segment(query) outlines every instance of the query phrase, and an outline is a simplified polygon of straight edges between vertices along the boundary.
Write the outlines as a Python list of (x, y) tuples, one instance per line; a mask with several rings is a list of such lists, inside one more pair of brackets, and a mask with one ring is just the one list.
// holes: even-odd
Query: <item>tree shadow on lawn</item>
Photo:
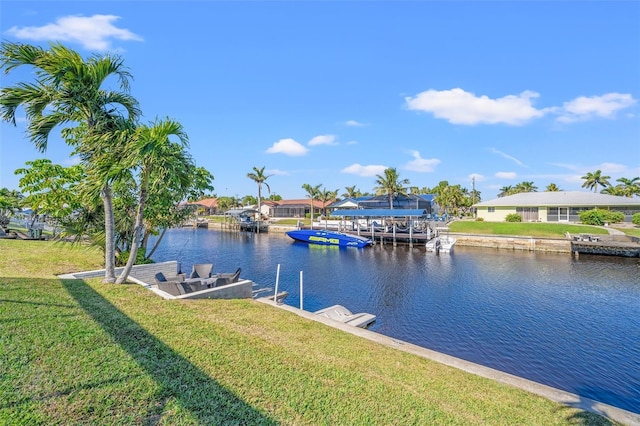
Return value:
[(83, 281), (75, 280), (61, 280), (62, 284), (85, 312), (110, 335), (161, 388), (159, 398), (160, 402), (154, 413), (149, 413), (146, 423), (160, 423), (167, 399), (174, 398), (181, 407), (189, 411), (190, 416), (196, 419), (199, 424), (246, 424), (277, 425), (276, 421), (267, 417), (245, 402), (197, 367), (184, 357), (176, 352), (128, 317)]

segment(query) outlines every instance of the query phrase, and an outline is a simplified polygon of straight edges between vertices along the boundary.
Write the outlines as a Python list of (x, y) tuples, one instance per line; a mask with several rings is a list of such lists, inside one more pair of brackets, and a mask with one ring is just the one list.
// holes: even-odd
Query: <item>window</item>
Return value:
[(495, 213), (495, 207), (488, 207), (488, 213)]

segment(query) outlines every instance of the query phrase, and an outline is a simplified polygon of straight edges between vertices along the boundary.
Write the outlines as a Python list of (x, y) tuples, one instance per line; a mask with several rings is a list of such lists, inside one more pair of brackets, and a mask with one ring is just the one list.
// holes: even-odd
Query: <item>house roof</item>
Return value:
[(198, 201), (185, 203), (187, 205), (199, 205), (208, 208), (214, 208), (218, 207), (218, 199), (216, 198), (207, 198)]
[(475, 204), (474, 207), (507, 207), (520, 206), (525, 207), (550, 206), (640, 206), (640, 199), (636, 197), (632, 198), (582, 191), (546, 191), (544, 192), (534, 192), (520, 193), (491, 200)]
[[(305, 207), (310, 205), (310, 199), (295, 199), (291, 200), (281, 200), (276, 202), (276, 206), (305, 206)], [(326, 206), (320, 201), (314, 199), (313, 204), (314, 208), (323, 208)], [(325, 205), (329, 206), (329, 202)]]
[(351, 198), (344, 198), (346, 199), (336, 201), (333, 203), (327, 206), (327, 207), (332, 208), (337, 208), (345, 206), (350, 206), (357, 207), (359, 202), (355, 199)]

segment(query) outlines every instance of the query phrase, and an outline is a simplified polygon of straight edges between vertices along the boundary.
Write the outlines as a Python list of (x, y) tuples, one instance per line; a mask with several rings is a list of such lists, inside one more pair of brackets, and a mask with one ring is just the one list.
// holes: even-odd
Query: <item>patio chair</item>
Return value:
[(212, 274), (213, 266), (215, 266), (211, 263), (205, 263), (201, 264), (193, 264), (192, 271), (189, 278), (210, 278)]
[(168, 280), (162, 272), (155, 273), (155, 278), (156, 284), (158, 289), (167, 293), (174, 296), (178, 296), (187, 292), (179, 281), (173, 280)]
[(239, 277), (241, 272), (241, 268), (239, 268), (233, 273), (227, 273), (217, 274), (215, 280), (211, 285), (211, 287), (217, 287), (237, 282), (239, 281)]

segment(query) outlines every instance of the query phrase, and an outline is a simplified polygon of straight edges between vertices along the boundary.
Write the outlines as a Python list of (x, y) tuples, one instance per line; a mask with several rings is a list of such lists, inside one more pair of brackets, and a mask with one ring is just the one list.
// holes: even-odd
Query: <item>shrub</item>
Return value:
[[(146, 258), (145, 254), (143, 249), (140, 249), (136, 254), (136, 259), (134, 264), (138, 265), (143, 264), (149, 264), (156, 263), (152, 259)], [(129, 251), (122, 251), (116, 255), (116, 266), (124, 266), (128, 260), (129, 255)]]
[(640, 211), (639, 213), (635, 213), (632, 217), (632, 223), (636, 225), (640, 226)]
[(595, 209), (590, 210), (579, 212), (580, 221), (585, 224), (590, 225), (601, 226), (607, 223), (618, 223), (624, 221), (624, 214), (618, 211), (603, 210)]
[(508, 222), (522, 222), (522, 218), (520, 214), (514, 213), (510, 213), (512, 214), (508, 214), (505, 219), (507, 223)]
[(476, 221), (481, 221), (479, 222), (484, 221), (484, 218), (483, 217), (479, 217), (474, 220)]

